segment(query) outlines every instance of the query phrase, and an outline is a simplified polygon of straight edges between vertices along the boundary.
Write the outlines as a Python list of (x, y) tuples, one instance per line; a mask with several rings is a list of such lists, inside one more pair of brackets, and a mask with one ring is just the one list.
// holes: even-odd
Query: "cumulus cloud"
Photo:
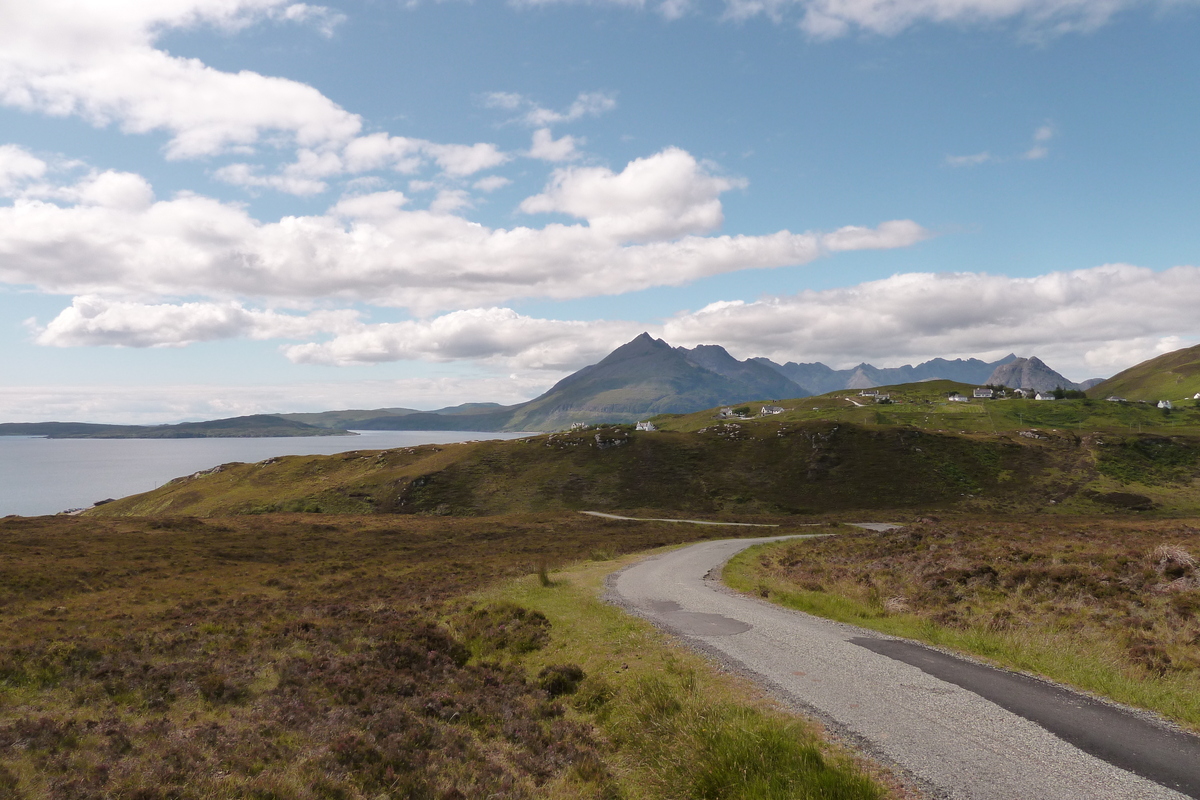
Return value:
[(562, 137), (556, 140), (549, 128), (541, 128), (534, 132), (530, 149), (528, 153), (529, 157), (552, 162), (559, 162), (572, 160), (578, 157), (577, 144), (580, 140), (568, 135)]
[[(447, 176), (461, 178), (502, 164), (511, 158), (491, 143), (445, 144), (378, 133), (362, 136), (362, 120), (306, 84), (244, 70), (234, 73), (216, 70), (195, 59), (175, 57), (156, 47), (156, 39), (168, 31), (211, 25), (233, 31), (264, 19), (309, 23), (328, 35), (345, 17), (322, 6), (276, 0), (180, 0), (158, 3), (76, 3), (71, 0), (48, 0), (35, 4), (7, 4), (0, 14), (0, 104), (55, 116), (78, 116), (99, 127), (115, 124), (128, 133), (165, 132), (169, 159), (208, 157), (228, 153), (253, 154), (260, 146), (296, 148), (296, 161), (269, 175), (251, 163), (234, 163), (214, 170), (214, 178), (252, 189), (270, 189), (303, 196), (324, 192), (329, 178), (385, 168), (408, 174), (433, 163)], [(0, 176), (5, 175), (6, 158), (0, 154)]]
[(1118, 264), (1022, 279), (977, 273), (909, 273), (855, 286), (745, 302), (722, 302), (672, 318), (662, 327), (663, 336), (674, 344), (718, 342), (745, 356), (762, 355), (780, 360), (819, 361), (847, 367), (864, 360), (881, 365), (920, 361), (939, 356), (1001, 356), (1011, 351), (1039, 356), (1079, 379), (1116, 372), (1168, 348), (1181, 331), (1200, 339), (1194, 308), (1200, 292), (1200, 267), (1183, 266), (1160, 272), (1128, 265)]
[[(1104, 24), (1120, 11), (1144, 4), (1141, 0), (725, 0), (725, 16), (736, 21), (762, 16), (777, 22), (795, 20), (799, 27), (814, 38), (829, 39), (860, 31), (889, 36), (923, 23), (963, 25), (986, 25), (1009, 21), (1017, 22), (1029, 36), (1092, 30)], [(1168, 0), (1159, 0), (1158, 5), (1169, 7), (1175, 4)]]
[(36, 327), (35, 343), (48, 346), (180, 347), (200, 342), (234, 338), (267, 339), (296, 339), (349, 328), (357, 322), (358, 314), (349, 310), (319, 311), (304, 315), (283, 314), (272, 311), (247, 309), (237, 302), (218, 303), (148, 304), (112, 301), (96, 296), (75, 297), (72, 304), (44, 327)]
[(81, 297), (49, 324), (37, 330), (37, 342), (50, 345), (176, 346), (222, 338), (291, 339), (330, 337), (287, 346), (283, 353), (295, 363), (339, 366), (400, 361), (469, 362), (546, 375), (547, 382), (594, 362), (645, 329), (675, 345), (722, 344), (738, 357), (765, 356), (781, 361), (821, 361), (840, 368), (866, 361), (888, 367), (940, 357), (996, 358), (1009, 352), (1040, 357), (1075, 380), (1110, 375), (1145, 359), (1200, 340), (1193, 299), (1200, 294), (1200, 268), (1183, 266), (1160, 272), (1128, 265), (1117, 264), (1021, 279), (977, 273), (910, 273), (854, 286), (746, 301), (724, 301), (679, 314), (658, 326), (623, 320), (572, 321), (531, 317), (503, 307), (473, 308), (426, 319), (370, 324), (349, 311), (290, 314), (249, 309), (235, 303), (142, 304)]
[(323, 214), (259, 222), (242, 206), (188, 193), (157, 201), (145, 179), (128, 173), (107, 172), (55, 190), (56, 197), (25, 195), (0, 208), (0, 280), (56, 293), (145, 299), (159, 297), (266, 298), (276, 305), (326, 298), (408, 307), (423, 315), (446, 309), (493, 305), (518, 297), (575, 298), (684, 283), (723, 272), (803, 264), (846, 249), (909, 247), (929, 234), (912, 221), (891, 221), (872, 228), (852, 226), (828, 233), (779, 232), (764, 236), (691, 236), (721, 223), (718, 193), (734, 183), (706, 172), (684, 151), (671, 150), (633, 163), (620, 174), (602, 170), (562, 171), (528, 211), (559, 211), (585, 219), (586, 224), (549, 224), (542, 228), (492, 229), (451, 213), (465, 198), (449, 190), (431, 210), (407, 210), (403, 193), (381, 192), (348, 197)]
[(626, 241), (672, 238), (691, 233), (706, 233), (719, 227), (724, 220), (719, 194), (745, 183), (713, 175), (690, 154), (678, 148), (669, 148), (652, 156), (634, 160), (619, 174), (602, 167), (560, 169), (555, 172), (546, 191), (526, 199), (519, 208), (526, 213), (561, 213), (588, 220), (591, 229), (616, 239)]
[(309, 85), (246, 71), (230, 73), (213, 69), (195, 59), (175, 57), (154, 47), (155, 39), (165, 31), (209, 24), (233, 30), (272, 15), (293, 19), (334, 19), (319, 7), (290, 5), (283, 0), (181, 0), (169, 3), (76, 3), (69, 0), (48, 0), (35, 4), (6, 4), (0, 26), (0, 104), (57, 116), (77, 115), (98, 126), (115, 123), (128, 133), (163, 131), (171, 137), (166, 153), (177, 158), (203, 156), (256, 145), (267, 135), (285, 135), (302, 147), (349, 140), (360, 133), (361, 121)]

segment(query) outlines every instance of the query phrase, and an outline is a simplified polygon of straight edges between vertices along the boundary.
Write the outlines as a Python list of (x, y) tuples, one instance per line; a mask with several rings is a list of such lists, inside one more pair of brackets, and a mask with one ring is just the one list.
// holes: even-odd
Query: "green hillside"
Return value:
[(1141, 363), (1122, 372), (1088, 390), (1088, 397), (1100, 398), (1116, 396), (1132, 400), (1143, 400), (1153, 402), (1168, 400), (1175, 402), (1191, 400), (1200, 390), (1200, 345), (1165, 354)]
[[(1086, 433), (1046, 427), (963, 433), (876, 422), (863, 424), (840, 420), (794, 421), (780, 415), (757, 420), (716, 422), (694, 431), (635, 432), (621, 425), (518, 439), (315, 456), (290, 456), (253, 464), (227, 464), (199, 476), (177, 479), (152, 492), (115, 501), (87, 512), (101, 516), (169, 514), (212, 515), (290, 511), (464, 515), (573, 510), (640, 510), (720, 517), (938, 508), (996, 512), (1079, 510), (1102, 511), (1118, 506), (1175, 510), (1190, 508), (1197, 502), (1195, 478), (1200, 474), (1200, 438), (1175, 431)], [(994, 418), (985, 412), (959, 413), (955, 420)]]

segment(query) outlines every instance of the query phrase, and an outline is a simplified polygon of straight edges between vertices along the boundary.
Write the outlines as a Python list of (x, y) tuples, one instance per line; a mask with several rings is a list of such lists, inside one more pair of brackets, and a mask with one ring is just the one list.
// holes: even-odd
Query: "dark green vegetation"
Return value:
[(151, 439), (186, 438), (242, 438), (350, 435), (346, 430), (316, 426), (271, 415), (252, 415), (201, 422), (154, 426), (127, 426), (81, 423), (0, 423), (0, 436), (45, 436), (49, 438), (128, 438)]
[(1190, 402), (1195, 394), (1200, 392), (1200, 345), (1162, 355), (1137, 365), (1120, 373), (1088, 390), (1088, 395), (1096, 399), (1115, 395), (1130, 400)]
[[(645, 626), (626, 618), (617, 633), (639, 651), (614, 658), (658, 660), (657, 674), (625, 680), (619, 665), (601, 660), (617, 644), (571, 627), (580, 619), (592, 624), (603, 614), (568, 612), (568, 587), (540, 588), (555, 617), (503, 599), (473, 600), (466, 595), (489, 583), (531, 573), (538, 564), (580, 559), (602, 547), (605, 557), (710, 533), (666, 525), (634, 525), (575, 517), (511, 517), (482, 520), (278, 515), (204, 521), (182, 517), (114, 521), (59, 517), (0, 519), (0, 797), (11, 798), (483, 798), (670, 798), (879, 797), (880, 790), (837, 759), (828, 760), (807, 730), (768, 714), (695, 697), (697, 676), (654, 649)], [(584, 641), (596, 646), (582, 669), (574, 659)], [(698, 751), (712, 761), (703, 771), (685, 767)], [(825, 794), (795, 792), (808, 785), (827, 787)]]
[(741, 555), (726, 568), (726, 578), (737, 587), (805, 611), (965, 651), (1159, 712), (1200, 731), (1200, 531), (1195, 520), (1144, 521), (1042, 517), (1004, 521), (919, 521), (890, 534), (848, 533), (834, 537), (758, 548)]

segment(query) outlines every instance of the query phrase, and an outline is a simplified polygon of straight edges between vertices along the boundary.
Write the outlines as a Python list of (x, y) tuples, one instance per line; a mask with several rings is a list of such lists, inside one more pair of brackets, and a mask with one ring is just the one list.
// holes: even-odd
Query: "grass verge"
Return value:
[(542, 613), (551, 623), (548, 644), (523, 658), (525, 669), (540, 679), (572, 670), (582, 678), (568, 700), (572, 713), (599, 730), (606, 745), (603, 765), (580, 764), (548, 791), (555, 798), (617, 797), (640, 800), (655, 798), (727, 798), (731, 800), (877, 798), (888, 796), (888, 790), (846, 752), (826, 744), (814, 726), (773, 708), (744, 681), (716, 672), (703, 658), (675, 644), (647, 623), (600, 601), (603, 582), (618, 562), (587, 563), (554, 573), (550, 583), (533, 576), (505, 584), (474, 598), (485, 607), (512, 604)]
[(970, 654), (1001, 666), (1037, 674), (1127, 704), (1155, 711), (1192, 729), (1200, 730), (1200, 580), (1192, 553), (1200, 551), (1200, 532), (1178, 521), (1129, 521), (1041, 519), (1004, 523), (919, 523), (895, 534), (850, 533), (832, 538), (753, 547), (736, 556), (726, 567), (723, 579), (732, 587), (808, 613)]

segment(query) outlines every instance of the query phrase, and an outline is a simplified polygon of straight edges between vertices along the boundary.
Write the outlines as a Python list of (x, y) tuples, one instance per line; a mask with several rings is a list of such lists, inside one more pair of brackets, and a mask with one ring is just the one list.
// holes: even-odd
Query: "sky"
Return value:
[(723, 344), (735, 357), (889, 367), (935, 358), (1037, 356), (1072, 380), (1110, 376), (1149, 357), (1200, 342), (1200, 1), (1177, 0), (346, 0), (319, 5), (277, 0), (0, 0), (0, 421), (170, 422), (257, 413), (523, 401), (644, 331), (678, 346)]

